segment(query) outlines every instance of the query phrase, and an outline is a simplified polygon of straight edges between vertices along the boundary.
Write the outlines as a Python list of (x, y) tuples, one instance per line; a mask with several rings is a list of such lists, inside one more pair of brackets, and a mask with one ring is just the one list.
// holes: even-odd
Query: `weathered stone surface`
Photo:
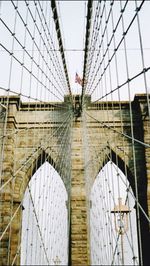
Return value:
[(77, 265), (89, 265), (90, 263), (89, 253), (87, 241), (87, 216), (86, 199), (86, 195), (84, 175), (84, 162), (82, 138), (82, 133), (81, 122), (79, 118), (79, 121), (74, 121), (72, 128), (72, 136), (71, 159), (71, 170), (72, 168), (71, 175), (71, 248), (70, 246), (71, 252), (71, 262), (73, 266)]
[[(10, 221), (12, 215), (21, 201), (28, 183), (37, 168), (41, 166), (47, 155), (49, 161), (60, 174), (68, 192), (70, 188), (70, 178), (71, 180), (71, 193), (69, 193), (71, 200), (71, 241), (70, 246), (72, 266), (90, 265), (89, 221), (89, 197), (92, 185), (99, 171), (110, 159), (120, 167), (120, 168), (127, 176), (132, 188), (135, 194), (135, 181), (136, 179), (139, 196), (139, 201), (145, 212), (150, 214), (150, 148), (143, 146), (135, 141), (133, 146), (132, 140), (121, 133), (131, 136), (131, 122), (128, 102), (108, 102), (90, 103), (90, 97), (87, 96), (86, 109), (86, 114), (83, 110), (83, 122), (81, 117), (73, 117), (72, 122), (64, 122), (66, 118), (66, 109), (67, 105), (70, 113), (70, 103), (68, 96), (65, 97), (64, 103), (56, 103), (55, 106), (50, 103), (41, 104), (33, 103), (21, 103), (19, 97), (11, 96), (9, 100), (9, 110), (7, 122), (7, 133), (5, 139), (1, 138), (0, 145), (1, 156), (0, 163), (2, 170), (2, 185), (9, 180), (11, 181), (3, 190), (1, 196), (0, 208), (1, 216), (0, 220), (1, 232), (3, 232)], [(11, 234), (8, 229), (2, 240), (0, 250), (0, 265), (10, 265), (17, 251), (17, 247), (20, 242), (21, 224), (22, 210), (20, 209), (17, 215), (11, 224)], [(148, 116), (143, 113), (147, 104), (145, 95), (137, 95), (132, 103), (133, 117), (133, 124), (134, 138), (150, 144), (150, 122)], [(149, 262), (149, 227), (147, 222), (140, 211), (142, 244), (144, 263)], [(4, 135), (4, 116), (0, 121), (0, 136)], [(15, 263), (19, 266), (20, 260), (20, 253), (18, 253)], [(86, 117), (86, 127), (83, 126)], [(72, 125), (71, 130), (65, 130)], [(4, 103), (6, 97), (2, 97)], [(12, 238), (9, 243), (9, 236)]]

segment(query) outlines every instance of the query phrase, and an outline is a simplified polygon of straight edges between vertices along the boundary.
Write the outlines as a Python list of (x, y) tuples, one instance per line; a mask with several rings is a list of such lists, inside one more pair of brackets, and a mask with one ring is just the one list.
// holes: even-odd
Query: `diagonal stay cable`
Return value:
[(88, 116), (102, 125), (104, 126), (102, 127), (105, 127), (111, 130), (116, 133), (121, 135), (138, 143), (142, 145), (147, 148), (150, 148), (150, 144), (146, 143), (143, 142), (135, 138), (133, 138), (127, 134), (121, 132), (117, 130), (110, 126), (109, 126), (103, 122), (102, 122), (98, 120), (92, 116), (90, 115), (85, 111)]
[[(12, 176), (0, 187), (0, 191), (2, 191), (7, 184), (12, 180), (13, 180), (13, 179), (20, 170), (25, 167), (25, 166), (31, 159), (34, 155), (41, 150), (42, 150), (42, 143), (41, 145), (37, 147), (35, 151), (29, 156), (27, 160), (23, 163), (21, 167), (18, 168), (20, 169), (17, 169), (13, 176)], [(58, 133), (57, 132), (62, 126), (63, 123), (64, 125), (65, 120), (67, 123), (67, 121), (70, 116), (70, 113), (68, 116), (58, 128), (56, 129), (50, 137), (51, 138), (49, 138), (45, 141), (49, 142), (49, 141), (54, 135), (54, 133)]]
[[(21, 92), (21, 94), (19, 91), (19, 93), (12, 89), (9, 89), (9, 92), (15, 94), (13, 95), (21, 96), (28, 99), (32, 100), (37, 101), (42, 104), (43, 104), (47, 103), (45, 101), (38, 98), (39, 97), (34, 97), (30, 95), (27, 95)], [(4, 88), (5, 87), (0, 87), (0, 90), (7, 92), (8, 92), (8, 89)], [(53, 102), (54, 103), (50, 105), (52, 106), (56, 106), (57, 107), (58, 106), (57, 103)], [(62, 105), (61, 108), (65, 108), (65, 106), (63, 107)], [(60, 104), (60, 101), (59, 102)]]
[(55, 26), (57, 34), (58, 41), (61, 55), (63, 64), (64, 70), (66, 77), (69, 93), (71, 97), (72, 105), (73, 103), (73, 101), (71, 89), (69, 79), (67, 68), (66, 61), (65, 57), (63, 44), (62, 37), (61, 33), (60, 28), (59, 22), (57, 9), (56, 2), (55, 0), (51, 0), (51, 7), (53, 12), (53, 16), (55, 24)]
[(116, 245), (114, 251), (112, 260), (111, 265), (114, 265), (114, 260), (117, 249), (120, 235), (119, 232), (117, 236)]
[[(13, 215), (10, 220), (5, 229), (0, 237), (0, 241), (1, 241), (6, 232), (10, 225), (13, 220), (21, 207), (22, 207), (23, 199), (19, 204)], [(63, 142), (64, 136), (65, 138), (69, 128), (69, 122), (67, 128), (65, 126), (65, 132), (63, 138), (61, 138), (61, 142)], [(45, 159), (46, 162), (49, 157), (49, 155), (47, 155)], [(67, 139), (66, 137), (65, 143), (66, 145)], [(50, 147), (48, 146), (45, 150)], [(62, 147), (61, 145), (61, 151), (62, 149), (63, 145)], [(63, 158), (62, 161), (64, 160), (64, 157), (61, 158)], [(52, 151), (52, 146), (51, 149)], [(61, 137), (60, 135), (59, 137)], [(29, 188), (29, 185), (28, 186)], [(21, 244), (20, 245), (21, 247)]]
[(139, 72), (130, 78), (128, 79), (124, 82), (109, 92), (95, 100), (95, 101), (92, 102), (95, 103), (96, 103), (101, 100), (110, 95), (121, 88), (126, 85), (130, 82), (139, 77), (145, 73), (149, 71), (150, 71), (150, 66), (148, 67), (143, 69)]
[[(90, 166), (93, 165), (93, 162), (97, 162), (99, 163), (98, 157), (99, 159), (99, 152), (98, 154), (93, 146), (94, 150), (93, 148), (94, 152), (94, 158), (90, 160), (89, 159), (85, 165), (85, 169), (86, 168), (92, 167)], [(110, 217), (111, 217), (108, 213), (108, 217), (109, 223), (110, 224), (113, 238), (116, 244), (115, 246), (117, 251), (118, 240), (115, 236), (115, 234), (114, 234), (112, 226)], [(87, 140), (86, 144), (90, 147), (89, 140), (88, 135), (89, 137), (89, 131), (87, 134)], [(106, 201), (104, 204), (105, 204), (104, 208), (105, 210), (107, 209), (106, 205)], [(104, 195), (103, 190), (102, 189), (101, 194), (103, 197)], [(105, 154), (106, 153), (104, 149), (103, 150), (102, 154)], [(95, 179), (96, 177), (98, 173), (95, 175)], [(114, 202), (114, 198), (112, 196), (112, 198)], [(87, 122), (86, 120), (86, 124), (87, 126)], [(100, 153), (101, 155), (101, 152)]]
[[(22, 132), (26, 131), (30, 129), (34, 129), (35, 127), (35, 122), (34, 125), (23, 127), (25, 128), (20, 129), (18, 128), (13, 131), (13, 132), (6, 134), (2, 136), (0, 136), (0, 140), (5, 138), (9, 138), (8, 137), (19, 133)], [(43, 122), (44, 121), (40, 122), (36, 122), (36, 125), (41, 126), (46, 123), (51, 123), (49, 124), (54, 123), (54, 121), (50, 121), (49, 119), (47, 120), (46, 120)], [(67, 111), (62, 114), (64, 115), (69, 112)], [(21, 123), (16, 124), (18, 125)]]
[[(143, 5), (145, 0), (143, 0), (140, 5), (135, 11), (135, 14), (129, 24), (125, 32), (123, 32), (123, 35), (114, 51), (112, 55), (104, 69), (103, 73), (100, 76), (100, 77), (97, 82), (91, 93), (92, 95), (93, 93), (97, 87), (102, 78), (106, 71), (112, 60), (122, 43), (125, 38), (125, 37), (130, 29), (138, 14), (138, 13), (141, 9)], [(102, 62), (103, 62), (106, 55), (109, 49), (110, 44), (114, 37), (114, 35), (119, 24), (119, 21), (121, 21), (121, 19), (123, 12), (122, 12), (120, 16), (116, 26), (114, 30), (110, 40), (108, 44), (107, 43), (107, 47), (103, 56), (102, 60), (99, 65), (99, 69), (102, 64)], [(91, 87), (92, 89), (92, 86)]]
[(37, 226), (39, 233), (41, 241), (44, 251), (48, 265), (50, 264), (47, 253), (44, 242), (42, 234), (39, 223), (37, 213), (36, 212), (34, 203), (33, 198), (31, 192), (31, 190), (28, 184), (28, 189), (31, 201), (33, 208), (33, 213), (34, 213), (37, 224)]
[[(14, 265), (16, 259), (18, 254), (19, 254), (21, 247), (21, 243), (20, 243), (17, 249), (17, 252), (15, 256), (11, 265)], [(69, 122), (67, 128), (65, 128), (66, 133), (65, 131), (63, 138), (61, 140), (62, 143), (63, 141), (63, 139), (68, 131), (69, 129), (69, 125), (70, 127)], [(61, 166), (64, 161), (64, 158), (65, 156), (60, 157), (62, 158), (61, 161)], [(49, 155), (47, 155), (45, 159), (45, 161), (47, 161), (49, 157)], [(65, 144), (68, 143), (68, 138), (66, 138), (65, 143)], [(39, 203), (39, 199), (36, 205), (35, 206), (35, 210), (36, 208)], [(15, 213), (16, 216), (18, 210), (20, 209), (18, 207)], [(12, 221), (13, 218), (12, 218), (7, 228), (7, 230), (9, 226)], [(63, 150), (63, 146), (61, 146), (61, 150)], [(25, 236), (24, 234), (23, 238), (22, 242), (23, 241)], [(58, 162), (58, 157), (57, 159), (57, 164)], [(20, 203), (20, 208), (22, 206)], [(23, 199), (22, 201), (21, 203), (23, 203)], [(53, 174), (54, 176), (54, 173)], [(5, 231), (6, 233), (6, 230)]]
[[(17, 61), (20, 65), (21, 66), (30, 74), (33, 76), (31, 77), (34, 77), (37, 82), (38, 80), (39, 84), (41, 84), (47, 91), (48, 89), (49, 93), (53, 94), (53, 96), (54, 96), (59, 100), (61, 101), (63, 99), (58, 96), (50, 89), (45, 85), (44, 84), (38, 77), (37, 79), (37, 77), (34, 73), (30, 71), (30, 69), (21, 62), (14, 54), (15, 53), (13, 53), (7, 49), (4, 45), (0, 43), (0, 45), (8, 54), (12, 56), (12, 58), (16, 60), (16, 63)], [(52, 83), (51, 80), (50, 83)], [(63, 97), (62, 94), (61, 97)], [(53, 83), (52, 85), (54, 86)], [(55, 88), (56, 90), (56, 85)]]
[(86, 33), (85, 41), (84, 58), (83, 77), (82, 91), (81, 98), (81, 109), (82, 107), (84, 98), (85, 90), (85, 79), (87, 68), (87, 63), (89, 43), (90, 34), (91, 22), (92, 14), (93, 0), (88, 0), (87, 15)]
[[(126, 187), (130, 194), (137, 204), (141, 210), (148, 222), (150, 223), (150, 219), (141, 205), (137, 199), (136, 196), (134, 196), (133, 192), (129, 189), (130, 187), (130, 183), (129, 186), (127, 186), (122, 177), (119, 172), (118, 174), (119, 176)], [(106, 152), (106, 156), (107, 156), (110, 161), (111, 159), (111, 158)], [(116, 171), (116, 167), (114, 163), (113, 166)]]

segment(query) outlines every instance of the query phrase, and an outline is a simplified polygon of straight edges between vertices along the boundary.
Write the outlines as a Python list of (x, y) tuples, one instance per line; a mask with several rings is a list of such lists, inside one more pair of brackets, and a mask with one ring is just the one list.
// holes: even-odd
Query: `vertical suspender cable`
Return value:
[(73, 105), (73, 101), (71, 89), (69, 79), (66, 63), (66, 61), (65, 57), (63, 44), (62, 37), (60, 29), (59, 21), (58, 16), (56, 2), (55, 0), (51, 0), (51, 7), (53, 12), (53, 16), (55, 24), (55, 26), (57, 34), (58, 41), (61, 55), (63, 64), (64, 70), (66, 77), (67, 84), (68, 86), (68, 90), (71, 97), (71, 101)]

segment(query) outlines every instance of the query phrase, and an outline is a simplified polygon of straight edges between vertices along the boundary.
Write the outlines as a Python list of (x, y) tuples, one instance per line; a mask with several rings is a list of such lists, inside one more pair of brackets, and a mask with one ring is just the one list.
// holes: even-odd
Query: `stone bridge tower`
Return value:
[[(80, 96), (74, 96), (74, 110), (70, 104), (69, 96), (66, 96), (63, 103), (22, 103), (19, 97), (10, 96), (8, 108), (7, 123), (4, 123), (5, 109), (3, 111), (4, 116), (0, 116), (0, 137), (4, 134), (3, 143), (1, 138), (0, 148), (3, 160), (1, 160), (2, 178), (0, 203), (1, 219), (0, 217), (1, 232), (5, 231), (0, 248), (0, 265), (4, 265), (11, 264), (13, 258), (17, 251), (17, 247), (20, 240), (20, 232), (22, 212), (20, 205), (29, 181), (37, 168), (40, 167), (46, 158), (53, 166), (60, 175), (64, 183), (70, 199), (71, 219), (70, 230), (70, 265), (90, 265), (89, 221), (89, 195), (94, 181), (97, 175), (110, 158), (114, 163), (118, 162), (119, 167), (127, 176), (134, 193), (138, 188), (139, 203), (146, 213), (150, 212), (150, 148), (144, 146), (139, 142), (149, 143), (150, 137), (148, 133), (150, 129), (148, 114), (146, 95), (142, 95), (136, 95), (132, 104), (132, 110), (134, 136), (137, 141), (133, 142), (132, 138), (127, 138), (126, 135), (131, 135), (131, 130), (129, 104), (128, 102), (100, 102), (96, 104), (90, 102), (90, 96), (86, 96), (85, 106), (81, 115), (80, 108)], [(149, 246), (150, 242), (149, 233), (149, 226), (141, 211), (140, 213), (141, 233), (144, 265), (150, 264), (149, 253)], [(137, 186), (135, 186), (134, 171), (134, 159), (136, 163)], [(86, 148), (87, 137), (88, 138), (89, 150), (85, 159), (84, 152)], [(64, 142), (61, 144), (61, 137), (64, 133), (63, 128), (67, 128), (67, 133), (64, 137)], [(86, 165), (93, 160), (93, 166), (89, 171)], [(1, 102), (5, 103), (7, 99), (1, 96)], [(9, 230), (10, 217), (12, 217), (11, 230)], [(64, 159), (60, 167), (61, 155)], [(19, 256), (16, 265), (21, 262)], [(67, 116), (71, 117), (68, 124)], [(134, 145), (135, 157), (133, 153), (133, 144)], [(124, 149), (122, 149), (122, 142), (124, 142)], [(115, 123), (115, 130), (112, 129)], [(71, 164), (66, 164), (67, 160)], [(49, 135), (53, 136), (50, 140)], [(54, 131), (58, 133), (53, 134)]]

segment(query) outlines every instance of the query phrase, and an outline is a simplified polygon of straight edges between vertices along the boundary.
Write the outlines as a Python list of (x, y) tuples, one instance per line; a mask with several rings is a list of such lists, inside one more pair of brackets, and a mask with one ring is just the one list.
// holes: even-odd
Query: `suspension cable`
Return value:
[(55, 23), (56, 30), (57, 34), (58, 41), (59, 43), (59, 47), (63, 63), (63, 65), (65, 73), (68, 86), (69, 93), (71, 97), (72, 105), (73, 103), (73, 101), (71, 89), (69, 81), (69, 78), (67, 69), (65, 57), (63, 44), (62, 39), (60, 28), (58, 16), (56, 2), (55, 0), (51, 0), (51, 7), (53, 12), (53, 16)]
[(84, 58), (83, 76), (82, 92), (81, 97), (81, 107), (83, 104), (84, 98), (85, 88), (85, 84), (87, 81), (85, 80), (87, 67), (87, 63), (88, 53), (89, 46), (90, 30), (91, 25), (92, 13), (92, 8), (93, 0), (88, 0), (87, 15), (86, 33), (85, 41)]

